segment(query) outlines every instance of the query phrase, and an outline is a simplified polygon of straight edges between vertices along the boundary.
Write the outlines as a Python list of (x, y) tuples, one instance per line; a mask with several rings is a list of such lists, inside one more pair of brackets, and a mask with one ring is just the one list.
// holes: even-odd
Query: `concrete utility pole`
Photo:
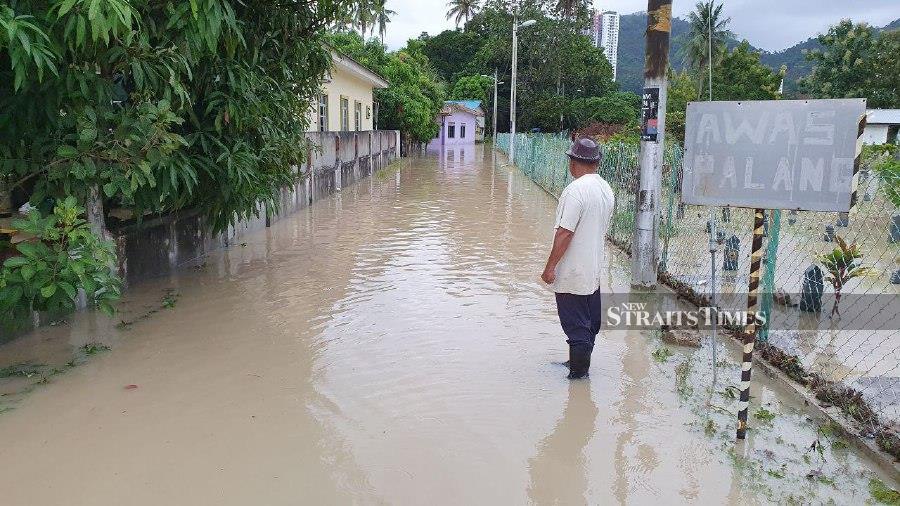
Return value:
[(648, 0), (648, 22), (646, 34), (645, 79), (641, 109), (641, 142), (639, 187), (636, 199), (635, 229), (632, 250), (632, 286), (650, 288), (656, 286), (658, 263), (658, 227), (659, 223), (658, 208), (661, 196), (661, 168), (664, 150), (664, 136), (668, 59), (671, 25), (671, 0)]
[(498, 72), (495, 67), (494, 78), (493, 112), (492, 119), (492, 137), (494, 145), (496, 145), (497, 128), (498, 98)]
[(515, 164), (515, 145), (516, 123), (516, 98), (517, 76), (517, 50), (518, 42), (517, 33), (520, 28), (524, 28), (535, 24), (536, 20), (528, 20), (520, 24), (518, 22), (518, 16), (514, 13), (512, 40), (512, 60), (511, 83), (510, 116), (510, 131), (511, 137), (510, 141), (509, 160), (511, 164)]

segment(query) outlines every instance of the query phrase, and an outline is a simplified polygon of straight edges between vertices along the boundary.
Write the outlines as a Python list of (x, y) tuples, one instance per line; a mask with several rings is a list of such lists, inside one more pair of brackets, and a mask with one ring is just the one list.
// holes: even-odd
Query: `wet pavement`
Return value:
[[(120, 323), (86, 312), (0, 347), (0, 368), (22, 363), (43, 364), (43, 373), (0, 381), (0, 463), (0, 502), (7, 504), (604, 504), (731, 504), (785, 502), (794, 494), (800, 503), (867, 501), (869, 480), (877, 476), (863, 458), (836, 445), (810, 457), (809, 442), (826, 438), (787, 397), (762, 380), (754, 383), (754, 402), (777, 414), (735, 450), (733, 443), (733, 404), (724, 385), (737, 382), (737, 363), (723, 348), (722, 383), (712, 401), (699, 394), (709, 386), (709, 352), (677, 350), (667, 361), (652, 358), (661, 345), (650, 332), (604, 331), (598, 339), (590, 380), (571, 383), (556, 362), (567, 358), (551, 295), (538, 280), (549, 245), (555, 200), (511, 167), (496, 166), (488, 150), (467, 147), (407, 160), (243, 239), (243, 243), (211, 255), (204, 266), (135, 287), (127, 292)], [(610, 249), (606, 289), (624, 290), (628, 282), (627, 261)]]

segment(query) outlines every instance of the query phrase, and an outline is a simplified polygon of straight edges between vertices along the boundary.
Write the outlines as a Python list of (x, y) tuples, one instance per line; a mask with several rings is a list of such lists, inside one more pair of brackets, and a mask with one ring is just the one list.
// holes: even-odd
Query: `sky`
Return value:
[[(745, 38), (754, 46), (771, 51), (784, 49), (826, 30), (828, 26), (848, 17), (856, 21), (864, 21), (876, 26), (880, 26), (900, 17), (900, 0), (724, 0), (724, 13), (731, 18), (731, 29), (740, 38)], [(451, 21), (446, 20), (446, 0), (387, 0), (387, 7), (397, 12), (387, 30), (385, 41), (390, 49), (398, 49), (404, 45), (407, 39), (416, 37), (423, 31), (433, 34), (455, 27)], [(647, 0), (595, 0), (595, 6), (604, 10), (613, 10), (623, 14), (646, 10)], [(693, 8), (695, 0), (673, 0), (673, 15), (684, 18)]]

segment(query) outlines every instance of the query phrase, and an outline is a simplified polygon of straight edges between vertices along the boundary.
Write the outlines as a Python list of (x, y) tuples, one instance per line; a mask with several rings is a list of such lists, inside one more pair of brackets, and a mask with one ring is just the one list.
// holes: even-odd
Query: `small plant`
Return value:
[(708, 419), (704, 427), (705, 434), (709, 437), (714, 437), (717, 432), (717, 427), (712, 419)]
[(669, 358), (673, 355), (673, 352), (666, 347), (661, 347), (656, 350), (652, 353), (652, 357), (659, 363), (663, 363), (667, 362)]
[(46, 367), (42, 364), (22, 363), (0, 368), (0, 378), (21, 377), (29, 378), (40, 373), (42, 367)]
[(775, 419), (776, 415), (772, 412), (763, 407), (761, 407), (754, 413), (754, 417), (764, 423), (771, 423)]
[(104, 344), (100, 343), (88, 343), (79, 348), (80, 350), (87, 355), (92, 355), (96, 354), (110, 350), (110, 347)]
[(174, 308), (177, 303), (178, 297), (178, 293), (170, 289), (163, 298), (161, 302), (162, 307), (167, 309)]
[(838, 247), (828, 254), (818, 256), (817, 260), (821, 263), (827, 273), (826, 280), (832, 284), (835, 294), (834, 304), (830, 315), (840, 317), (839, 308), (842, 289), (851, 279), (868, 275), (873, 272), (873, 268), (861, 266), (861, 260), (863, 255), (856, 243), (849, 245), (839, 236), (835, 236)]
[(872, 498), (879, 503), (894, 505), (900, 505), (900, 492), (897, 491), (889, 487), (880, 480), (876, 478), (872, 478), (869, 482), (869, 491)]
[(30, 310), (58, 312), (74, 310), (79, 288), (83, 290), (90, 302), (104, 312), (111, 315), (114, 311), (113, 303), (120, 297), (121, 281), (111, 270), (116, 261), (112, 242), (99, 240), (82, 217), (84, 210), (78, 206), (73, 196), (57, 203), (51, 215), (44, 217), (35, 209), (25, 219), (13, 221), (14, 228), (35, 238), (15, 245), (18, 255), (7, 259), (0, 270), (0, 321), (19, 321)]

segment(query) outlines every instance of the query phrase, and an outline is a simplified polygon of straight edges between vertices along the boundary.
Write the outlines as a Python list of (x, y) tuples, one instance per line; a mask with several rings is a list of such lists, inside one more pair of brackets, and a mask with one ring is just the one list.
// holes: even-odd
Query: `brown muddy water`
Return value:
[[(470, 147), (407, 160), (244, 239), (244, 243), (212, 254), (204, 266), (132, 288), (123, 302), (122, 325), (88, 312), (0, 347), (0, 368), (30, 362), (36, 372), (16, 375), (0, 384), (0, 503), (7, 504), (652, 504), (863, 503), (870, 500), (870, 479), (892, 482), (825, 428), (815, 426), (790, 398), (761, 379), (754, 382), (753, 429), (745, 445), (733, 445), (734, 401), (727, 386), (737, 384), (738, 366), (725, 345), (720, 346), (719, 384), (710, 398), (710, 350), (673, 350), (670, 358), (650, 332), (603, 331), (597, 343), (590, 380), (571, 383), (557, 364), (567, 353), (551, 297), (538, 280), (550, 238), (555, 200), (510, 167), (496, 166), (489, 151)], [(606, 289), (624, 289), (628, 282), (627, 262), (610, 250)]]

